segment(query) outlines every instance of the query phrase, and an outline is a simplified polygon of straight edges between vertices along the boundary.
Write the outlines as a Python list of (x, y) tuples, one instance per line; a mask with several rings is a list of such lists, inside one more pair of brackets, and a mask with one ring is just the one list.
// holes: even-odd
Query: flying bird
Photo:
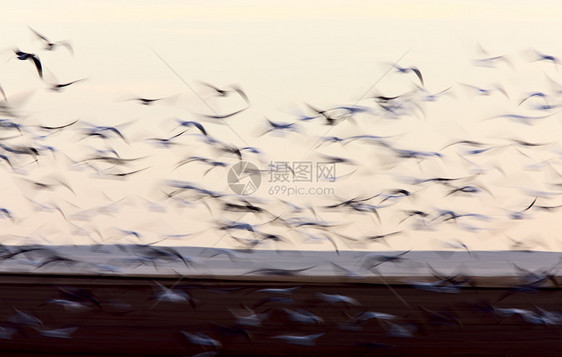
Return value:
[(225, 114), (216, 114), (210, 115), (206, 114), (202, 114), (202, 116), (208, 119), (225, 119), (231, 117), (244, 111), (248, 109), (249, 108), (244, 108), (236, 111)]
[(159, 101), (176, 98), (176, 96), (171, 96), (167, 97), (151, 98), (141, 97), (137, 97), (128, 99), (128, 101), (135, 101), (141, 105), (150, 106)]
[(412, 72), (416, 75), (420, 82), (422, 86), (424, 86), (424, 82), (423, 77), (421, 72), (418, 68), (414, 66), (410, 67), (402, 67), (396, 64), (394, 64), (393, 67), (397, 69), (399, 73), (405, 73)]
[(314, 346), (317, 339), (325, 334), (323, 333), (316, 333), (318, 334), (306, 335), (281, 335), (270, 337), (274, 339), (279, 339), (283, 340), (288, 343), (291, 344), (306, 346)]
[(66, 339), (70, 339), (72, 334), (79, 328), (77, 327), (70, 327), (54, 329), (45, 329), (41, 327), (33, 326), (31, 327), (36, 330), (39, 334), (45, 337), (58, 338)]
[(507, 98), (509, 99), (509, 96), (505, 90), (501, 86), (496, 84), (491, 86), (491, 88), (485, 88), (479, 87), (469, 84), (460, 83), (460, 84), (469, 89), (470, 89), (480, 95), (484, 96), (488, 96), (492, 94), (497, 91), (501, 93)]
[(542, 53), (536, 50), (533, 50), (535, 58), (531, 61), (533, 62), (542, 61), (550, 62), (554, 64), (557, 70), (558, 70), (558, 65), (562, 62), (559, 58), (552, 55)]
[(173, 145), (177, 145), (179, 144), (173, 140), (176, 139), (185, 133), (188, 130), (186, 130), (167, 138), (147, 138), (146, 140), (152, 141), (161, 146), (165, 148), (169, 148)]
[(224, 88), (220, 88), (213, 85), (209, 83), (203, 82), (200, 81), (200, 83), (211, 89), (214, 93), (216, 95), (220, 97), (225, 97), (229, 95), (231, 93), (237, 93), (249, 106), (250, 102), (248, 98), (248, 97), (244, 91), (237, 85), (230, 85)]
[(269, 129), (259, 136), (262, 136), (268, 133), (273, 132), (283, 132), (287, 131), (298, 132), (298, 128), (295, 123), (288, 123), (274, 122), (266, 118), (267, 121), (269, 125)]
[(37, 55), (36, 55), (32, 53), (27, 53), (20, 50), (16, 48), (13, 50), (17, 57), (17, 59), (24, 61), (27, 60), (31, 60), (34, 64), (38, 73), (40, 78), (42, 79), (43, 77), (43, 70), (41, 62)]
[(179, 126), (190, 127), (194, 127), (198, 129), (202, 134), (206, 136), (208, 135), (207, 132), (201, 123), (194, 121), (185, 121), (178, 119), (175, 120), (178, 122)]
[(362, 304), (359, 302), (354, 298), (348, 296), (333, 294), (327, 294), (319, 292), (318, 293), (317, 291), (316, 296), (325, 302), (332, 304), (336, 304), (340, 303), (353, 305), (358, 306)]
[(57, 126), (38, 125), (38, 127), (44, 130), (52, 130), (57, 131), (73, 125), (74, 124), (78, 122), (78, 120), (76, 120), (69, 123)]
[(283, 310), (288, 316), (291, 321), (299, 322), (305, 324), (314, 324), (318, 325), (324, 321), (321, 317), (303, 309), (294, 310), (283, 308)]
[(187, 338), (190, 343), (195, 344), (202, 346), (206, 346), (213, 347), (216, 349), (222, 346), (221, 342), (201, 333), (195, 333), (195, 334), (184, 331), (180, 332)]
[(55, 49), (56, 47), (61, 46), (66, 47), (71, 54), (73, 54), (73, 49), (69, 42), (67, 41), (60, 41), (54, 42), (50, 41), (47, 37), (41, 34), (35, 30), (28, 26), (29, 29), (40, 39), (45, 43), (45, 50), (51, 51)]
[(84, 78), (82, 79), (80, 79), (65, 83), (59, 83), (51, 84), (50, 89), (51, 90), (57, 92), (59, 92), (64, 88), (76, 83), (81, 82), (87, 80)]

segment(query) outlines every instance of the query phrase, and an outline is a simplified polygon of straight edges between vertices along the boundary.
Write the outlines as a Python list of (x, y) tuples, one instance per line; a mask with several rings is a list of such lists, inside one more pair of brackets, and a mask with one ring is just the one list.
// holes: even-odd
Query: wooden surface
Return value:
[[(0, 355), (78, 355), (101, 356), (119, 355), (140, 356), (189, 356), (207, 351), (227, 356), (314, 356), (467, 355), (525, 356), (530, 355), (562, 355), (562, 326), (528, 323), (517, 314), (508, 317), (495, 314), (490, 308), (516, 308), (535, 311), (539, 308), (556, 313), (562, 312), (562, 290), (549, 288), (525, 292), (495, 288), (463, 288), (457, 293), (440, 293), (421, 290), (402, 285), (343, 283), (315, 283), (273, 282), (257, 279), (252, 281), (179, 279), (156, 278), (159, 283), (187, 293), (196, 303), (158, 301), (154, 300), (156, 285), (154, 278), (126, 278), (91, 276), (73, 277), (46, 275), (42, 277), (4, 274), (0, 278), (0, 327), (17, 329), (11, 339), (0, 339)], [(79, 327), (68, 339), (41, 336), (34, 326), (12, 322), (16, 310), (35, 316), (42, 321), (43, 329)], [(83, 310), (67, 310), (58, 304), (48, 303), (49, 299), (65, 298), (64, 291), (87, 291), (95, 297), (96, 303), (90, 301)], [(410, 331), (411, 337), (398, 337), (390, 322), (373, 319), (357, 324), (350, 318), (366, 311), (373, 311), (396, 315), (392, 322)], [(233, 312), (242, 311), (242, 304), (268, 315), (259, 326), (237, 326)], [(289, 320), (284, 308), (294, 310), (303, 309), (323, 318), (318, 324), (305, 324)], [(282, 335), (306, 335), (321, 333), (314, 346), (293, 345), (272, 337)], [(221, 342), (220, 348), (204, 347), (189, 342), (181, 331), (205, 334)], [(319, 298), (318, 293), (346, 295), (359, 301), (359, 306), (341, 303), (330, 304)], [(264, 287), (300, 287), (287, 295), (256, 291)], [(292, 300), (264, 302), (273, 296)]]

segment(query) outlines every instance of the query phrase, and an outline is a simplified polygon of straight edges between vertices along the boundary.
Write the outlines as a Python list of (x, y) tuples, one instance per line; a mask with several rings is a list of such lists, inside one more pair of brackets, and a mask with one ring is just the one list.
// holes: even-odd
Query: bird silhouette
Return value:
[(40, 78), (42, 79), (43, 77), (43, 68), (40, 60), (38, 56), (32, 53), (28, 53), (21, 51), (17, 48), (13, 50), (18, 59), (23, 61), (28, 60), (32, 61), (37, 71)]
[(45, 46), (45, 50), (50, 51), (51, 51), (60, 46), (66, 47), (68, 51), (72, 54), (73, 54), (73, 49), (71, 45), (68, 41), (60, 41), (54, 42), (50, 41), (47, 37), (41, 34), (35, 30), (28, 26), (29, 29), (40, 39), (44, 42)]

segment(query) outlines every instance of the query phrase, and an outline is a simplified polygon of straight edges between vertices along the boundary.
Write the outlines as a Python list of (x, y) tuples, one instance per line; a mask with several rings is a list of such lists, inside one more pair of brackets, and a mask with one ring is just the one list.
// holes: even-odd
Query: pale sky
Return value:
[[(211, 98), (200, 80), (220, 87), (235, 83), (243, 88), (252, 103), (249, 110), (226, 121), (230, 125), (205, 124), (217, 138), (236, 145), (262, 147), (269, 161), (319, 161), (310, 150), (322, 135), (396, 135), (397, 147), (437, 151), (452, 141), (466, 139), (498, 143), (514, 137), (534, 142), (559, 141), (560, 119), (556, 115), (537, 125), (510, 123), (507, 119), (483, 120), (517, 110), (521, 97), (532, 91), (547, 91), (546, 75), (562, 83), (562, 75), (553, 63), (529, 61), (533, 50), (562, 57), (562, 43), (556, 38), (562, 13), (562, 4), (551, 1), (102, 1), (86, 3), (70, 1), (4, 1), (0, 37), (0, 84), (10, 100), (21, 103), (25, 125), (58, 125), (75, 120), (102, 125), (128, 124), (122, 127), (138, 145), (111, 143), (125, 157), (149, 156), (130, 169), (151, 168), (125, 182), (93, 178), (65, 160), (81, 161), (91, 148), (103, 148), (105, 142), (81, 140), (70, 130), (48, 140), (70, 158), (46, 158), (40, 166), (27, 166), (14, 173), (7, 168), (1, 174), (8, 183), (5, 207), (13, 211), (19, 222), (0, 221), (7, 233), (38, 237), (38, 232), (49, 242), (85, 242), (61, 216), (52, 220), (53, 212), (36, 213), (23, 196), (29, 194), (44, 203), (54, 203), (74, 213), (115, 200), (129, 196), (127, 207), (104, 216), (71, 222), (91, 234), (98, 229), (108, 242), (136, 242), (130, 237), (121, 237), (115, 228), (146, 232), (144, 243), (158, 239), (159, 235), (206, 231), (189, 242), (168, 242), (178, 244), (233, 246), (212, 228), (215, 219), (204, 206), (168, 207), (166, 212), (147, 212), (143, 200), (161, 200), (161, 181), (170, 177), (203, 184), (215, 190), (227, 190), (226, 169), (218, 168), (203, 177), (204, 167), (180, 172), (169, 169), (187, 155), (213, 155), (194, 143), (170, 154), (146, 144), (146, 138), (176, 134), (173, 118), (200, 120), (199, 114), (211, 114), (192, 89), (219, 113), (240, 109), (242, 102), (233, 98), (222, 100)], [(531, 220), (518, 221), (516, 227), (508, 220), (496, 219), (506, 208), (521, 209), (530, 203), (527, 196), (514, 194), (523, 187), (546, 191), (550, 175), (521, 168), (554, 158), (551, 148), (537, 150), (525, 157), (512, 150), (479, 163), (482, 167), (500, 162), (506, 177), (493, 173), (482, 177), (480, 182), (496, 194), (492, 197), (443, 197), (442, 192), (426, 192), (417, 200), (401, 205), (378, 226), (370, 217), (321, 212), (323, 220), (343, 222), (337, 233), (360, 236), (408, 230), (388, 246), (379, 244), (353, 249), (444, 249), (440, 242), (461, 240), (474, 249), (508, 249), (509, 238), (547, 240), (546, 250), (560, 250), (560, 243), (548, 237), (548, 231), (559, 227), (554, 214), (539, 213)], [(388, 69), (397, 59), (400, 66), (416, 66), (422, 71), (429, 94), (452, 88), (436, 103), (423, 103), (423, 113), (398, 120), (362, 118), (356, 125), (346, 122), (332, 129), (320, 124), (302, 123), (302, 132), (280, 137), (273, 135), (259, 136), (265, 129), (265, 116), (273, 121), (292, 122), (306, 110), (306, 103), (322, 108), (356, 104), (376, 107), (372, 95), (397, 95), (417, 88), (415, 78)], [(361, 165), (351, 178), (334, 183), (335, 196), (342, 199), (378, 193), (404, 184), (398, 178), (465, 175), (466, 164), (453, 149), (443, 160), (397, 163), (366, 145), (324, 147), (321, 153), (351, 157)], [(470, 222), (483, 230), (476, 234), (449, 224), (439, 231), (418, 232), (400, 224), (396, 212), (419, 207), (429, 210), (442, 208), (476, 212), (495, 217), (492, 222)], [(29, 64), (14, 59), (13, 47), (38, 54), (44, 66), (46, 83), (87, 78), (61, 93), (50, 93)], [(55, 174), (65, 177), (78, 193), (61, 191), (32, 193), (22, 180), (26, 177), (37, 179)], [(54, 41), (67, 40), (73, 45), (74, 57), (63, 47), (47, 53), (28, 26)], [(476, 97), (461, 83), (485, 87), (500, 83), (509, 96)], [(475, 67), (473, 59), (509, 55), (512, 66), (502, 63), (493, 68)], [(328, 205), (338, 198), (333, 197), (276, 197), (302, 204)], [(159, 98), (173, 95), (175, 100), (146, 107), (125, 100), (135, 97)], [(272, 183), (264, 182), (257, 196), (278, 209), (279, 202), (266, 193)], [(331, 249), (329, 244), (306, 244), (293, 237), (297, 249)], [(339, 164), (338, 174), (350, 173), (354, 168)], [(562, 200), (554, 199), (540, 204), (557, 206)], [(236, 219), (236, 214), (229, 213), (222, 218)], [(255, 223), (264, 218), (243, 218)], [(536, 225), (547, 227), (537, 233)]]

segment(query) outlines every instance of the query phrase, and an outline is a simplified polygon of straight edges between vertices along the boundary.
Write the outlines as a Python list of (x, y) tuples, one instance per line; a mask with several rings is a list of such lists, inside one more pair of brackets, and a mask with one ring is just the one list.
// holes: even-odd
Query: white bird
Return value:
[(283, 307), (283, 311), (288, 314), (290, 320), (298, 322), (305, 323), (319, 324), (319, 323), (324, 321), (322, 318), (308, 311), (300, 309), (297, 311), (291, 310)]
[(296, 286), (298, 287), (284, 288), (268, 288), (256, 290), (255, 293), (260, 293), (258, 292), (266, 293), (285, 294), (289, 294), (294, 291), (300, 288), (300, 286)]
[(161, 301), (170, 302), (189, 302), (194, 308), (194, 301), (186, 292), (178, 290), (167, 288), (158, 282), (154, 282), (157, 284), (157, 291), (152, 299), (157, 299), (153, 306), (154, 307), (157, 303)]
[(503, 317), (509, 317), (513, 315), (519, 315), (523, 321), (534, 324), (547, 325), (558, 325), (562, 324), (562, 315), (550, 312), (539, 308), (541, 314), (537, 313), (527, 310), (516, 308), (494, 308), (493, 311), (497, 314)]
[(45, 304), (53, 304), (62, 306), (65, 310), (70, 311), (74, 311), (87, 310), (92, 308), (86, 304), (82, 302), (63, 299), (50, 299), (45, 302)]
[(79, 328), (77, 327), (73, 327), (54, 329), (47, 330), (39, 327), (33, 326), (34, 329), (41, 335), (45, 337), (59, 338), (70, 339), (72, 334)]
[(414, 328), (410, 326), (406, 326), (398, 324), (393, 323), (386, 321), (388, 325), (387, 332), (388, 335), (392, 337), (409, 338), (413, 337), (413, 332)]
[(237, 320), (237, 323), (241, 325), (248, 326), (256, 327), (261, 326), (261, 322), (266, 319), (270, 315), (267, 313), (256, 313), (255, 311), (244, 305), (245, 310), (241, 312), (237, 310), (230, 309), (230, 311)]
[(315, 344), (315, 340), (320, 337), (324, 335), (324, 333), (317, 333), (319, 334), (305, 335), (304, 336), (298, 335), (284, 335), (274, 336), (270, 338), (277, 339), (281, 339), (288, 343), (293, 344), (307, 346), (314, 346)]
[(194, 334), (185, 331), (181, 331), (183, 335), (187, 338), (190, 343), (199, 345), (204, 346), (210, 346), (216, 348), (218, 348), (222, 346), (221, 342), (218, 341), (206, 335), (200, 333)]
[(334, 304), (337, 303), (344, 303), (359, 306), (361, 305), (357, 300), (351, 297), (341, 295), (333, 294), (326, 294), (319, 292), (316, 295), (326, 302)]
[(524, 315), (522, 314), (527, 314), (531, 313), (531, 311), (517, 308), (494, 308), (493, 311), (495, 312), (499, 315), (503, 317), (509, 317), (515, 314)]
[(375, 318), (373, 319), (382, 320), (393, 320), (398, 318), (397, 316), (390, 314), (378, 312), (368, 311), (366, 311), (356, 316), (355, 319), (359, 322), (363, 322)]

